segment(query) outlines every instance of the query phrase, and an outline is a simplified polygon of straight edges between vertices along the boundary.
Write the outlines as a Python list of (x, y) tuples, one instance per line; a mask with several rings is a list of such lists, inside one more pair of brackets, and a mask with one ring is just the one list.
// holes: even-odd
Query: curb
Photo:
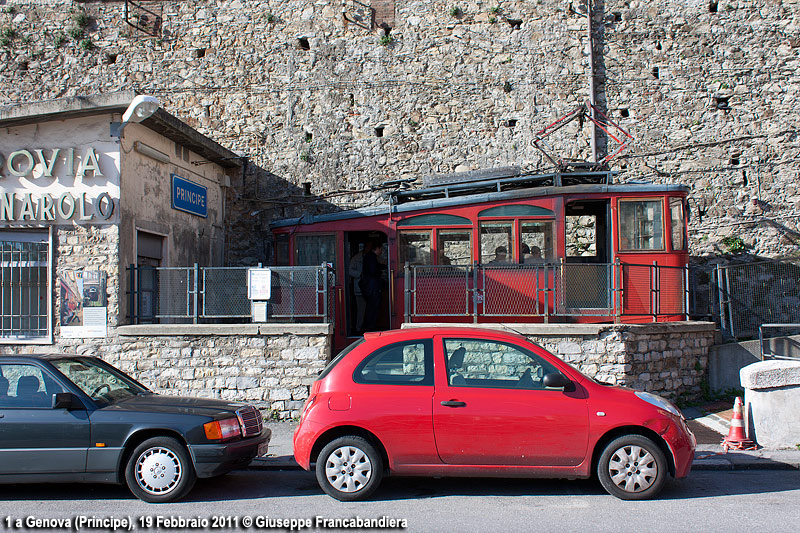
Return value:
[[(695, 460), (690, 471), (781, 471), (800, 470), (800, 463), (763, 460), (748, 462), (732, 462), (725, 459), (721, 459), (705, 460)], [(262, 471), (304, 471), (299, 465), (293, 461), (279, 460), (274, 461), (261, 459), (253, 461), (245, 470)]]

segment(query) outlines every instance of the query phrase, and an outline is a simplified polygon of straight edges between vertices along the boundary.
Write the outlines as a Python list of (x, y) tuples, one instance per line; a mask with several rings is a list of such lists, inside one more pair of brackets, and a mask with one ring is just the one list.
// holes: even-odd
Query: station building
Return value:
[(33, 345), (57, 345), (60, 338), (106, 338), (107, 330), (127, 322), (126, 268), (132, 265), (167, 266), (219, 266), (223, 264), (226, 233), (226, 190), (241, 168), (241, 158), (150, 102), (150, 116), (134, 113), (128, 123), (122, 120), (136, 96), (132, 91), (0, 107), (0, 333), (0, 351), (7, 353)]

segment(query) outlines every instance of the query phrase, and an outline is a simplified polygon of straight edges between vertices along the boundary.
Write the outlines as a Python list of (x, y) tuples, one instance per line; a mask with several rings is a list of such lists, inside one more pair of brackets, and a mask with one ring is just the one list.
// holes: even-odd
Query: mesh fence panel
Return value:
[(622, 264), (621, 268), (622, 272), (622, 313), (625, 315), (653, 315), (654, 282), (655, 284), (653, 266), (649, 265), (640, 265)]
[[(320, 267), (272, 267), (271, 299), (269, 303), (270, 316), (278, 318), (311, 317), (321, 317), (326, 314), (326, 308), (330, 309), (331, 302), (325, 298), (326, 275)], [(333, 293), (329, 286), (328, 293)]]
[(545, 280), (549, 270), (546, 265), (515, 265), (513, 266), (489, 266), (479, 267), (479, 277), (484, 294), (483, 316), (539, 316), (544, 314), (544, 294)]
[(190, 293), (194, 288), (194, 273), (192, 268), (158, 268), (156, 275), (156, 316), (162, 318), (174, 318), (191, 317), (195, 295)]
[(611, 274), (613, 265), (607, 264), (564, 264), (557, 267), (556, 284), (556, 298), (558, 314), (570, 315), (574, 314), (585, 315), (610, 315), (612, 305)]
[(686, 270), (679, 267), (657, 267), (659, 292), (658, 299), (659, 304), (658, 309), (658, 314), (675, 315), (686, 313), (685, 304), (686, 297), (685, 288), (685, 284)]
[(413, 266), (411, 277), (413, 288), (412, 314), (419, 316), (463, 316), (469, 314), (470, 268), (445, 265), (433, 265), (429, 266)]
[[(251, 316), (251, 303), (247, 296), (247, 267), (205, 267), (197, 269), (190, 267), (175, 268), (167, 267), (137, 267), (129, 274), (135, 279), (136, 307), (132, 312), (132, 318), (136, 323), (149, 322), (156, 320), (176, 321), (222, 319), (226, 318), (241, 319)], [(268, 319), (333, 319), (335, 307), (333, 286), (335, 281), (333, 272), (325, 267), (272, 267), (272, 298), (269, 302)], [(197, 308), (195, 308), (195, 273), (199, 275)]]
[(722, 293), (723, 305), (727, 304), (723, 312), (723, 330), (735, 337), (757, 337), (759, 325), (763, 323), (800, 323), (800, 259), (790, 259), (724, 267), (720, 271), (721, 278), (717, 290)]
[(221, 317), (249, 317), (251, 313), (251, 305), (247, 295), (247, 268), (208, 267), (203, 269), (202, 276), (203, 281), (202, 285), (203, 301), (201, 316), (206, 318)]

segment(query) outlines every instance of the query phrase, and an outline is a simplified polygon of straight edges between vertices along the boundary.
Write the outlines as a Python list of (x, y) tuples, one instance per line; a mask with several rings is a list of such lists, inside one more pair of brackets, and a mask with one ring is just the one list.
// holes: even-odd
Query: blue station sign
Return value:
[(207, 188), (179, 176), (175, 174), (171, 174), (172, 184), (172, 208), (203, 217), (207, 217)]

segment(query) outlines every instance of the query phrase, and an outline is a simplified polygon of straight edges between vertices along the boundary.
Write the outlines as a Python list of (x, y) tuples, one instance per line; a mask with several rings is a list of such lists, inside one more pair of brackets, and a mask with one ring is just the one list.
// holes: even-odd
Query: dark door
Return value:
[(86, 410), (52, 409), (52, 395), (66, 390), (51, 375), (37, 365), (18, 363), (0, 364), (0, 474), (70, 473), (85, 472), (87, 453), (90, 442), (90, 425)]

